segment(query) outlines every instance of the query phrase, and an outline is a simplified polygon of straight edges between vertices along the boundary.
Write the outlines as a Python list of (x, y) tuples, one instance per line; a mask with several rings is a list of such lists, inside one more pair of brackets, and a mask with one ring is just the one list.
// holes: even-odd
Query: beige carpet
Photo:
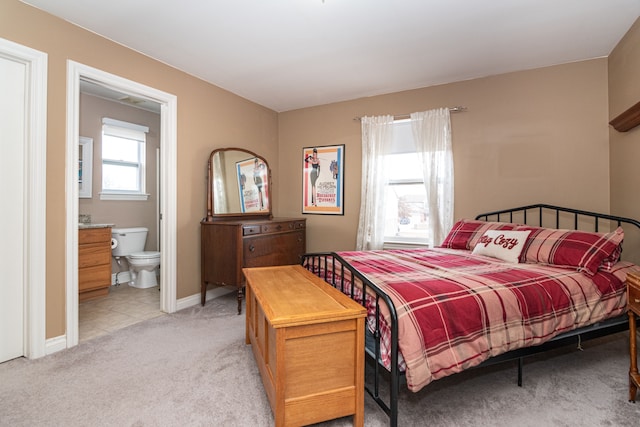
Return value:
[[(203, 308), (199, 306), (137, 324), (81, 344), (74, 348), (35, 360), (18, 359), (0, 364), (0, 426), (273, 426), (273, 419), (250, 348), (244, 344), (244, 316), (236, 316), (235, 295), (231, 294), (210, 302)], [(566, 347), (525, 361), (524, 388), (516, 387), (516, 366), (510, 363), (470, 371), (434, 382), (415, 395), (405, 390), (401, 393), (399, 426), (640, 426), (640, 404), (627, 403), (627, 332), (583, 344), (584, 351)], [(367, 395), (365, 402), (365, 426), (388, 426), (388, 418)], [(351, 418), (345, 418), (321, 424), (328, 427), (351, 426)]]

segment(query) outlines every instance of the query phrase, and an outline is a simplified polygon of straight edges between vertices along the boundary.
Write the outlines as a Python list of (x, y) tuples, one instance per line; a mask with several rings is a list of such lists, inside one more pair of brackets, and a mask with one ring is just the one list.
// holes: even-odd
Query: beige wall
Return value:
[[(611, 208), (613, 212), (632, 217), (640, 217), (640, 200), (636, 195), (640, 186), (640, 169), (638, 165), (640, 158), (640, 126), (625, 132), (618, 132), (611, 126), (609, 130), (610, 144), (611, 195)], [(640, 18), (635, 23), (609, 56), (609, 119), (612, 119), (640, 101)]]
[[(46, 316), (47, 328), (46, 337), (51, 338), (65, 334), (65, 220), (66, 72), (67, 60), (72, 60), (178, 96), (177, 146), (177, 298), (198, 294), (200, 283), (200, 259), (199, 222), (206, 214), (206, 163), (211, 149), (229, 146), (241, 146), (264, 155), (274, 170), (278, 170), (277, 116), (275, 112), (244, 99), (91, 33), (15, 0), (0, 0), (0, 37), (48, 53), (47, 173)], [(274, 184), (278, 178), (274, 173)]]
[(398, 115), (440, 107), (466, 106), (467, 112), (452, 114), (452, 129), (455, 176), (455, 218), (473, 217), (480, 212), (534, 203), (547, 203), (605, 212), (609, 212), (609, 162), (607, 87), (607, 58), (592, 60), (478, 79), (286, 112), (279, 115), (280, 150), (278, 175), (286, 178), (276, 188), (276, 205), (281, 215), (300, 215), (301, 208), (302, 147), (339, 144), (345, 144), (345, 216), (308, 215), (308, 251), (352, 250), (355, 244), (360, 198), (361, 149), (360, 122), (352, 120), (357, 116), (390, 114)]
[[(609, 126), (610, 152), (611, 212), (620, 215), (640, 219), (640, 200), (636, 196), (640, 183), (640, 169), (637, 164), (640, 157), (640, 126), (625, 132), (619, 132)], [(609, 119), (613, 119), (633, 105), (640, 101), (640, 41), (640, 19), (638, 19), (612, 52), (608, 59), (609, 80), (608, 91)], [(640, 263), (640, 234), (625, 232), (624, 251), (628, 260)]]

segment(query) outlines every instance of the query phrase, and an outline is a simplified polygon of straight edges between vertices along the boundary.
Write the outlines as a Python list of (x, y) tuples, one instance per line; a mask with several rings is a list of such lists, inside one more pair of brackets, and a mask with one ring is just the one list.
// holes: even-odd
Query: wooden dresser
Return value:
[(207, 284), (224, 285), (230, 285), (238, 288), (238, 313), (241, 314), (242, 290), (245, 282), (242, 272), (242, 267), (254, 267), (299, 264), (302, 256), (306, 250), (306, 219), (292, 218), (275, 218), (271, 219), (246, 219), (201, 221), (201, 254), (202, 258), (201, 289), (201, 304), (205, 306)]
[(640, 386), (640, 374), (638, 373), (637, 358), (636, 316), (640, 314), (640, 275), (632, 273), (628, 273), (626, 281), (627, 289), (627, 304), (629, 320), (630, 359), (629, 380), (629, 401), (635, 402), (637, 391)]
[(352, 415), (354, 426), (364, 426), (364, 323), (366, 309), (300, 266), (301, 265), (243, 269), (247, 279), (246, 294), (246, 343), (251, 345), (274, 416), (276, 426), (296, 426), (312, 424), (340, 417)]
[(78, 266), (78, 276), (79, 298), (81, 302), (86, 300), (108, 295), (111, 282), (111, 227), (102, 227), (100, 228), (93, 228), (79, 229)]

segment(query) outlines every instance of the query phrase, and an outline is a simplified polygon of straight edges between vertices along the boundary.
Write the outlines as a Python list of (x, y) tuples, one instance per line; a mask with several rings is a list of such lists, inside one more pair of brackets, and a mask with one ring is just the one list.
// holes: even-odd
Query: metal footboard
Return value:
[[(372, 304), (376, 314), (372, 332), (373, 338), (372, 346), (365, 346), (367, 356), (372, 362), (373, 375), (372, 376), (373, 384), (365, 383), (365, 389), (378, 405), (390, 417), (390, 426), (397, 427), (398, 411), (398, 396), (402, 374), (399, 369), (398, 334), (398, 326), (396, 310), (390, 298), (374, 284), (362, 274), (351, 266), (336, 253), (329, 252), (303, 255), (302, 265), (331, 285), (356, 300), (355, 293), (357, 279), (362, 283), (362, 297), (359, 302), (368, 309), (366, 295), (370, 296), (369, 304)], [(387, 371), (382, 364), (380, 340), (380, 307), (381, 301), (387, 306), (390, 315), (391, 349), (391, 355), (389, 394), (388, 400), (384, 399), (381, 392), (381, 380), (383, 373)]]

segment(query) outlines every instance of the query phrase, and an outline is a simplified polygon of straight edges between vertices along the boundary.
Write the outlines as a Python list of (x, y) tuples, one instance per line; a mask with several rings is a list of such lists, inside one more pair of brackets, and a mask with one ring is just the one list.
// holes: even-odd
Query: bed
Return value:
[(492, 212), (457, 221), (440, 247), (429, 249), (401, 249), (374, 251), (352, 251), (306, 254), (301, 262), (305, 267), (367, 308), (366, 353), (372, 367), (367, 374), (367, 391), (388, 415), (392, 426), (396, 426), (398, 418), (398, 396), (401, 383), (415, 393), (435, 380), (472, 368), (514, 359), (518, 361), (518, 385), (522, 384), (523, 357), (569, 343), (579, 346), (585, 340), (625, 330), (628, 326), (624, 280), (629, 271), (640, 271), (640, 267), (622, 257), (622, 244), (626, 234), (640, 233), (640, 222), (632, 219), (549, 205), (539, 204)]

